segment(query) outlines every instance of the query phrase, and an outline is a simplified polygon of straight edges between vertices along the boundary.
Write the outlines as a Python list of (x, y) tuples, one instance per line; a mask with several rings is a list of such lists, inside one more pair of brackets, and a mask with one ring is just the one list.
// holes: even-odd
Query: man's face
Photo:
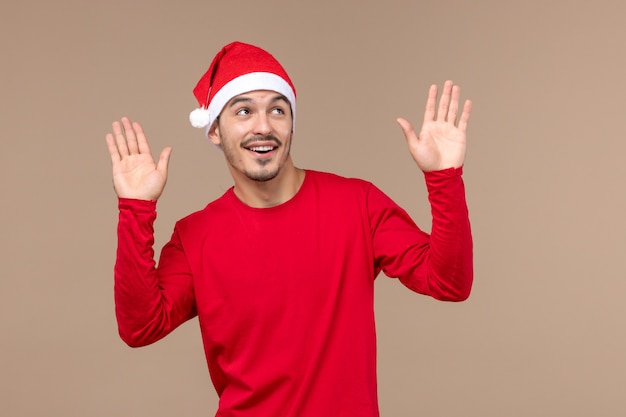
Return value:
[(286, 98), (282, 95), (273, 91), (259, 90), (237, 95), (225, 105), (217, 121), (209, 132), (209, 137), (214, 144), (221, 146), (232, 174), (235, 177), (243, 175), (249, 179), (256, 181), (268, 181), (276, 177), (286, 162), (290, 160), (290, 150), (292, 134), (292, 121), (291, 108)]

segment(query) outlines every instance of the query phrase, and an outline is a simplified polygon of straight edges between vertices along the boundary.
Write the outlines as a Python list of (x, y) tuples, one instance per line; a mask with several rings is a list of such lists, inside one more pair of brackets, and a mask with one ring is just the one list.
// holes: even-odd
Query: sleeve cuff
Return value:
[(137, 211), (155, 211), (157, 202), (152, 200), (146, 200), (126, 198), (118, 198), (118, 207), (121, 211), (121, 209), (129, 209)]
[(434, 171), (424, 172), (424, 174), (427, 180), (431, 179), (433, 180), (445, 178), (449, 177), (460, 176), (463, 174), (463, 166), (457, 168), (449, 168), (441, 170)]

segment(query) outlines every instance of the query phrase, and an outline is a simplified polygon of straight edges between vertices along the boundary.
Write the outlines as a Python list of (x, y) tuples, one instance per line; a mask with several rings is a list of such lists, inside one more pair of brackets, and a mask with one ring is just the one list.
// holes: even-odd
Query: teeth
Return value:
[(253, 147), (249, 148), (251, 150), (257, 152), (268, 152), (274, 149), (272, 146), (261, 146), (257, 147)]

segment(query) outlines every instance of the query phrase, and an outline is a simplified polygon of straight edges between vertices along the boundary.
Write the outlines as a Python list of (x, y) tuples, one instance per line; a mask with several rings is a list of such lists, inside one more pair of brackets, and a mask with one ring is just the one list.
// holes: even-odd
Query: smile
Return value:
[(256, 153), (263, 154), (270, 152), (277, 148), (278, 147), (272, 146), (254, 146), (252, 147), (247, 147), (246, 149)]

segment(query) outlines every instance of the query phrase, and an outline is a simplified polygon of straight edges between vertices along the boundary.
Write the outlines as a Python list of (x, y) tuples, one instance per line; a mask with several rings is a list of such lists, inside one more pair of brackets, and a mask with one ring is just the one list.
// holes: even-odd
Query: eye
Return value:
[(247, 108), (242, 108), (238, 110), (237, 109), (236, 115), (248, 115), (250, 114), (250, 110)]
[(281, 114), (279, 115), (285, 114), (285, 110), (284, 109), (280, 107), (275, 107), (277, 108), (272, 109), (272, 113), (277, 114)]

